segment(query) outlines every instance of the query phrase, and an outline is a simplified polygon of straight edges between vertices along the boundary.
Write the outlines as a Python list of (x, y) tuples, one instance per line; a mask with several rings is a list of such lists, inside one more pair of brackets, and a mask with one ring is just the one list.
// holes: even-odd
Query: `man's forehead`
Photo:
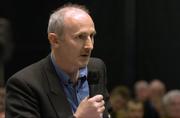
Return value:
[(79, 8), (71, 7), (67, 7), (62, 9), (58, 12), (63, 12), (64, 15), (67, 16), (65, 15), (78, 14), (89, 14), (87, 12)]
[(76, 18), (74, 19), (81, 17), (89, 17), (89, 14), (88, 14), (84, 11), (80, 9), (71, 9), (73, 10), (69, 9), (71, 10), (67, 10), (64, 15), (64, 18)]
[(81, 25), (79, 24), (88, 24), (89, 26), (89, 24), (93, 26), (94, 26), (94, 23), (90, 15), (84, 11), (80, 9), (74, 9), (76, 10), (71, 10), (67, 11), (64, 15), (64, 22), (68, 27), (70, 23), (71, 25), (69, 26), (72, 26), (72, 23), (75, 24), (79, 23), (77, 24)]

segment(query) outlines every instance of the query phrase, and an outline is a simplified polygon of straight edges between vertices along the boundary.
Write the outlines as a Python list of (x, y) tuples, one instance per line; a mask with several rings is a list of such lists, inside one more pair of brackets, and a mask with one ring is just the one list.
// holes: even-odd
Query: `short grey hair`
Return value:
[(168, 107), (173, 99), (174, 97), (179, 96), (180, 96), (180, 90), (176, 89), (174, 90), (172, 90), (165, 94), (165, 96), (163, 98), (163, 105), (166, 107)]
[(66, 13), (70, 10), (75, 9), (79, 9), (87, 13), (88, 14), (89, 14), (89, 10), (84, 6), (82, 5), (67, 3), (69, 4), (66, 4), (54, 11), (50, 16), (48, 26), (47, 33), (54, 33), (58, 35), (60, 37), (64, 36), (63, 35), (64, 21), (64, 17)]
[(141, 89), (148, 88), (149, 88), (149, 83), (147, 81), (143, 80), (138, 80), (140, 81), (136, 81), (134, 85), (135, 92), (136, 92)]

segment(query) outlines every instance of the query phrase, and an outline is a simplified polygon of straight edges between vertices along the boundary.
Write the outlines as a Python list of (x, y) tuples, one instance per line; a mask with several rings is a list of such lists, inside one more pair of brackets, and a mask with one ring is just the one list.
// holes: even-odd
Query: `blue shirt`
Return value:
[(70, 103), (72, 111), (75, 112), (80, 102), (87, 96), (89, 96), (89, 87), (88, 82), (86, 78), (87, 78), (87, 72), (88, 74), (87, 66), (79, 70), (79, 78), (76, 85), (73, 85), (73, 84), (68, 75), (59, 67), (58, 66), (55, 61), (51, 53), (51, 59), (54, 67), (59, 77), (62, 85), (66, 94), (69, 104)]

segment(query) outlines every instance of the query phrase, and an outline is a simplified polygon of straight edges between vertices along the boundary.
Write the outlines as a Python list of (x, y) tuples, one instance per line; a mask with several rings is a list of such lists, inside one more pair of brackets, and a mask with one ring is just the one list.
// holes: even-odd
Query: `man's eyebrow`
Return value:
[[(85, 34), (85, 35), (90, 33), (84, 32), (77, 32), (73, 35)], [(92, 35), (90, 34), (96, 35), (96, 31), (94, 31), (89, 34)]]

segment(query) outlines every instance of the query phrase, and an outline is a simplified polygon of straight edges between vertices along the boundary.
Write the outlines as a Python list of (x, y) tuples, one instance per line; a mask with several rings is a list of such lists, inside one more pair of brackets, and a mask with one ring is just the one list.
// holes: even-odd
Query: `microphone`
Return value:
[(95, 71), (89, 71), (88, 74), (87, 79), (89, 84), (92, 85), (98, 84), (100, 75), (99, 72)]
[[(99, 79), (100, 75), (97, 71), (89, 71), (88, 74), (87, 79), (89, 86), (89, 88), (90, 90), (94, 88), (94, 87), (98, 87), (95, 85), (98, 85), (99, 81), (100, 77)], [(97, 91), (90, 91), (89, 96), (92, 97), (97, 94), (99, 93), (97, 88)]]

